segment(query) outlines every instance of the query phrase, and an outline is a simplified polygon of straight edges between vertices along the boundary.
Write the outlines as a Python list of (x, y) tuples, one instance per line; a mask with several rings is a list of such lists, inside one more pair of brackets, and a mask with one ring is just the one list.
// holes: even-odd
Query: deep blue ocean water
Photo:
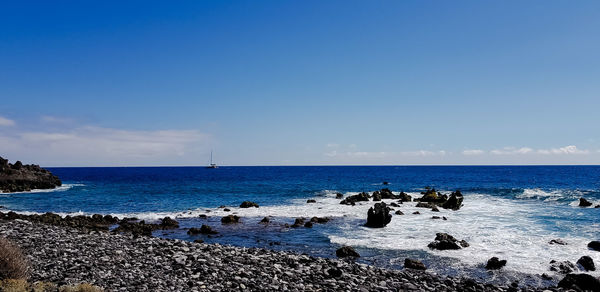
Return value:
[[(583, 208), (576, 206), (580, 197), (585, 197), (596, 205), (600, 204), (600, 166), (313, 166), (291, 167), (221, 167), (215, 170), (197, 167), (58, 168), (49, 169), (63, 180), (64, 186), (56, 190), (0, 195), (0, 203), (4, 208), (21, 212), (57, 212), (63, 214), (111, 214), (153, 220), (167, 216), (175, 217), (184, 228), (210, 224), (221, 232), (217, 237), (187, 236), (185, 229), (165, 232), (159, 231), (154, 235), (189, 240), (201, 238), (207, 242), (290, 250), (321, 256), (332, 256), (339, 245), (353, 245), (362, 255), (360, 261), (400, 269), (406, 256), (421, 259), (434, 271), (442, 274), (475, 276), (490, 281), (505, 281), (522, 277), (522, 273), (533, 274), (529, 281), (534, 284), (545, 285), (536, 275), (547, 272), (550, 259), (575, 261), (582, 255), (590, 255), (600, 264), (600, 257), (586, 248), (587, 241), (600, 239), (600, 208)], [(438, 214), (407, 203), (400, 208), (406, 215), (395, 216), (389, 225), (382, 229), (371, 229), (363, 227), (370, 202), (353, 207), (340, 205), (335, 192), (349, 195), (363, 191), (371, 192), (386, 187), (395, 192), (404, 191), (417, 198), (427, 185), (446, 193), (459, 189), (465, 194), (464, 207), (458, 211), (443, 210)], [(448, 232), (471, 243), (471, 247), (458, 251), (441, 252), (428, 250), (426, 246), (435, 236), (435, 232)], [(331, 222), (311, 228), (284, 228), (283, 223), (291, 224), (296, 217), (328, 216), (334, 218)], [(505, 272), (489, 273), (482, 270), (482, 264), (493, 255), (509, 261)], [(243, 225), (220, 225), (220, 217), (234, 212), (242, 217)], [(239, 204), (246, 200), (257, 202), (261, 208), (239, 209)], [(566, 246), (553, 246), (546, 243), (553, 238), (561, 238), (570, 243)], [(267, 226), (256, 224), (263, 216), (273, 216), (273, 223)], [(432, 215), (448, 217), (446, 221), (431, 219)], [(316, 199), (316, 204), (306, 204), (307, 199)], [(198, 218), (200, 214), (209, 215), (208, 219)], [(232, 210), (224, 212), (222, 205)], [(412, 215), (417, 209), (422, 215)]]

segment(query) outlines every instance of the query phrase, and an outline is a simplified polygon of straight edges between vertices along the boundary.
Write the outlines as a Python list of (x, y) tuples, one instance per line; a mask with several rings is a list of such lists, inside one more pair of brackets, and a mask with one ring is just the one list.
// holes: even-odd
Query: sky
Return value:
[(215, 163), (222, 165), (307, 165), (600, 164), (600, 1), (350, 1), (7, 1), (0, 3), (0, 157), (48, 166), (127, 166), (206, 165), (213, 150)]

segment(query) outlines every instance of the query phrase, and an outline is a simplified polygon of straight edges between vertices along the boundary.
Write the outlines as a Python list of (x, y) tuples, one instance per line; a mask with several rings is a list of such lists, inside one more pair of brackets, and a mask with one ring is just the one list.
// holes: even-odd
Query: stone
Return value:
[(25, 165), (18, 161), (13, 164), (10, 164), (7, 159), (0, 157), (0, 193), (23, 192), (30, 191), (34, 189), (53, 189), (63, 184), (60, 179), (49, 171), (37, 165)]
[(389, 209), (384, 202), (380, 202), (382, 203), (377, 203), (367, 211), (367, 222), (365, 226), (373, 228), (380, 228), (384, 227), (391, 222), (392, 216)]
[(397, 210), (394, 214), (399, 215), (404, 215), (404, 214), (401, 210)]
[(310, 199), (306, 201), (308, 202), (306, 203), (316, 203), (316, 200), (312, 199)]
[(435, 240), (428, 245), (429, 249), (446, 250), (461, 249), (470, 245), (464, 240), (459, 241), (452, 236), (446, 233), (437, 233)]
[(309, 221), (305, 223), (304, 226), (304, 227), (308, 228), (312, 228), (313, 226), (313, 222)]
[(578, 265), (581, 266), (584, 271), (596, 271), (594, 262), (592, 258), (588, 256), (582, 256), (577, 262)]
[(565, 240), (559, 239), (553, 239), (549, 241), (549, 244), (554, 245), (567, 245), (567, 242), (563, 241)]
[(221, 223), (224, 224), (230, 224), (239, 223), (240, 217), (235, 215), (229, 215), (221, 218)]
[(351, 205), (355, 205), (356, 202), (365, 201), (369, 201), (369, 196), (367, 193), (363, 192), (362, 192), (359, 194), (350, 196), (341, 201), (340, 204)]
[(410, 202), (412, 201), (412, 197), (409, 195), (403, 192), (402, 192), (397, 196), (400, 202)]
[(262, 224), (266, 223), (270, 223), (270, 219), (269, 217), (265, 217), (258, 223), (264, 223)]
[(407, 258), (406, 258), (404, 263), (404, 267), (406, 268), (418, 270), (426, 270), (426, 266), (420, 261)]
[(259, 206), (258, 204), (250, 201), (244, 201), (240, 204), (240, 208), (249, 208), (253, 207), (258, 208)]
[(592, 250), (596, 251), (600, 251), (600, 241), (592, 241), (588, 243), (587, 247)]
[(496, 270), (500, 269), (506, 265), (507, 264), (507, 260), (499, 260), (499, 258), (497, 257), (493, 257), (488, 260), (486, 265), (485, 268), (489, 270)]
[(567, 261), (557, 261), (553, 260), (549, 263), (551, 264), (550, 269), (552, 271), (554, 271), (563, 274), (567, 274), (571, 273), (576, 269), (575, 265), (571, 262)]
[(582, 197), (581, 199), (580, 197), (579, 206), (582, 207), (587, 207), (592, 206), (592, 203), (587, 200), (586, 199)]
[(462, 205), (464, 197), (463, 197), (462, 193), (458, 190), (451, 194), (447, 201), (442, 204), (442, 208), (447, 209), (455, 210), (455, 211), (460, 209)]
[(558, 283), (558, 287), (566, 289), (575, 289), (578, 291), (584, 290), (582, 291), (600, 292), (600, 280), (588, 274), (568, 274)]
[(344, 246), (336, 250), (336, 256), (340, 258), (349, 257), (360, 257), (359, 253), (356, 252), (352, 247), (348, 246)]

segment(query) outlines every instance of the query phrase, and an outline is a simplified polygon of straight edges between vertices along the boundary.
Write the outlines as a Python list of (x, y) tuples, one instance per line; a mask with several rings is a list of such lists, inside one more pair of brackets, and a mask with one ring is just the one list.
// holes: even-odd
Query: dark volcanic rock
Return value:
[(592, 242), (588, 243), (587, 247), (591, 249), (596, 251), (600, 251), (600, 241), (590, 241)]
[(348, 246), (344, 246), (336, 250), (336, 256), (341, 258), (346, 257), (360, 257), (360, 256), (352, 247)]
[(575, 290), (579, 291), (583, 290), (584, 291), (600, 292), (600, 280), (588, 274), (568, 274), (558, 283), (558, 287), (568, 289), (573, 289), (578, 288)]
[(420, 202), (418, 203), (417, 203), (415, 207), (424, 208), (431, 208), (436, 205), (433, 204), (428, 202)]
[(204, 234), (215, 234), (219, 233), (210, 227), (210, 226), (202, 224), (201, 228), (197, 228), (193, 227), (188, 230), (187, 234), (191, 235)]
[(375, 228), (381, 228), (387, 225), (391, 221), (392, 217), (390, 213), (390, 208), (386, 206), (387, 205), (383, 202), (377, 203), (372, 207), (368, 210), (367, 217), (367, 222), (364, 226)]
[(404, 215), (404, 213), (402, 211), (398, 210), (394, 213), (397, 215)]
[(406, 268), (420, 270), (426, 270), (426, 266), (420, 261), (407, 258), (406, 258), (404, 263), (404, 267)]
[(382, 200), (382, 196), (380, 192), (379, 191), (375, 191), (373, 194), (372, 199), (374, 201), (380, 201)]
[(317, 216), (310, 218), (310, 222), (322, 224), (329, 222), (332, 219), (328, 217), (315, 217)]
[(294, 224), (290, 226), (294, 228), (300, 227), (304, 225), (304, 218), (296, 218)]
[(442, 194), (438, 192), (434, 189), (429, 189), (425, 192), (420, 193), (424, 195), (418, 200), (421, 202), (430, 202), (434, 203), (439, 204), (443, 203), (448, 199), (447, 196)]
[(595, 265), (592, 258), (588, 256), (582, 256), (577, 262), (583, 269), (585, 271), (595, 271)]
[(398, 196), (394, 195), (391, 190), (387, 189), (389, 188), (384, 188), (379, 191), (379, 195), (380, 194), (382, 199), (398, 199)]
[(19, 160), (14, 164), (10, 164), (7, 160), (0, 157), (0, 192), (17, 192), (30, 191), (33, 189), (52, 189), (63, 184), (60, 179), (47, 170), (37, 165), (23, 165)]
[(344, 195), (343, 194), (338, 192), (337, 194), (336, 192), (336, 198), (338, 199), (342, 199)]
[(166, 217), (161, 220), (161, 224), (160, 225), (161, 229), (174, 229), (179, 228), (179, 223), (175, 220), (174, 220), (169, 217)]
[(327, 270), (328, 274), (332, 277), (336, 278), (341, 277), (343, 273), (340, 269), (336, 268), (331, 268)]
[(489, 259), (485, 267), (486, 269), (491, 270), (495, 270), (500, 269), (506, 265), (507, 261), (505, 260), (499, 260), (499, 258), (495, 257), (493, 257)]
[(226, 224), (239, 223), (239, 221), (240, 217), (235, 215), (229, 215), (221, 218), (221, 222), (222, 224)]
[(403, 192), (402, 192), (397, 196), (400, 201), (403, 202), (408, 202), (412, 201), (412, 197), (409, 195)]
[(565, 240), (559, 239), (553, 239), (549, 241), (549, 244), (554, 245), (567, 245), (567, 242), (563, 241)]
[(306, 201), (308, 202), (306, 203), (316, 203), (316, 200), (312, 199), (310, 199)]
[(353, 205), (355, 205), (356, 202), (363, 201), (369, 201), (369, 195), (367, 194), (368, 193), (362, 192), (359, 194), (350, 196), (340, 202), (340, 204)]
[(470, 246), (467, 242), (463, 240), (459, 241), (452, 236), (448, 234), (444, 233), (437, 233), (436, 236), (435, 241), (431, 242), (428, 246), (429, 248), (434, 249), (442, 250), (455, 249), (459, 249)]
[(587, 207), (592, 206), (592, 203), (588, 201), (584, 198), (580, 198), (579, 206), (582, 207)]
[(269, 217), (265, 217), (258, 223), (270, 223), (270, 219)]
[(549, 263), (551, 264), (550, 269), (552, 271), (558, 272), (563, 274), (567, 274), (571, 273), (576, 269), (575, 265), (571, 262), (567, 261), (562, 261), (560, 262), (553, 260)]
[(98, 214), (90, 216), (67, 216), (63, 218), (57, 214), (51, 213), (27, 215), (19, 214), (11, 211), (7, 213), (0, 212), (0, 219), (11, 220), (19, 219), (34, 222), (52, 225), (56, 226), (71, 227), (85, 230), (104, 231), (108, 231), (110, 226), (119, 223), (119, 218), (108, 215), (103, 216)]
[(249, 201), (245, 201), (241, 203), (240, 208), (249, 208), (254, 207), (258, 208), (259, 206), (259, 205), (253, 202)]
[(308, 228), (312, 228), (313, 226), (313, 222), (309, 221), (305, 223), (304, 226), (304, 227)]
[(455, 210), (459, 210), (462, 205), (463, 200), (463, 196), (459, 190), (458, 190), (452, 193), (451, 193), (451, 194), (447, 201), (442, 204), (442, 208), (447, 209)]

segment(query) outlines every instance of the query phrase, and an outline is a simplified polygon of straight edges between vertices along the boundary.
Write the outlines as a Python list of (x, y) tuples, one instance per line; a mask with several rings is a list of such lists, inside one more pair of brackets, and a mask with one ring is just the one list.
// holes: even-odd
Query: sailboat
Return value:
[(215, 169), (219, 167), (214, 163), (213, 162), (213, 153), (211, 149), (210, 163), (208, 167), (207, 165), (206, 168), (208, 168)]

